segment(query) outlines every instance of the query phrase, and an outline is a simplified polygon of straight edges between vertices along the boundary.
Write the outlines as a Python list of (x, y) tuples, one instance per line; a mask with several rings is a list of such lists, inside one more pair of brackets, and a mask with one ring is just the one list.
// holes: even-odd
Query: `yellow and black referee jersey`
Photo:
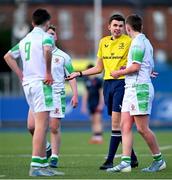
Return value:
[[(113, 39), (112, 36), (107, 36), (101, 39), (99, 45), (98, 53), (97, 54), (98, 58), (102, 59), (103, 60), (104, 70), (104, 80), (113, 79), (114, 79), (111, 75), (110, 77), (110, 72), (121, 69), (126, 67), (127, 61), (127, 57), (129, 49), (131, 42), (131, 38), (128, 36), (124, 34), (119, 37), (120, 38)], [(126, 77), (122, 76), (117, 79), (123, 79)]]

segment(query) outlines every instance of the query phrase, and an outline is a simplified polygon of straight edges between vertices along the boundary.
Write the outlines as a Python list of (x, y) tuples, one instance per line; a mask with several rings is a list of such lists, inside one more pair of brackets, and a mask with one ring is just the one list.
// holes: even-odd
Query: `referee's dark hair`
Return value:
[(125, 23), (125, 19), (122, 15), (118, 14), (113, 14), (109, 19), (109, 23), (110, 25), (113, 20), (122, 21)]
[(51, 17), (49, 13), (48, 13), (46, 9), (38, 9), (36, 10), (35, 10), (32, 16), (32, 20), (35, 25), (42, 25), (51, 19)]
[(87, 69), (94, 67), (94, 65), (90, 63), (90, 64), (87, 65)]

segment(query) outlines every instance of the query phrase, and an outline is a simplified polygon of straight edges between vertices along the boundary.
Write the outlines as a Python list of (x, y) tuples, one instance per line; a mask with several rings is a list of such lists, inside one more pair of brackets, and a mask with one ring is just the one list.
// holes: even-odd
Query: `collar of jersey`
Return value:
[(58, 49), (56, 46), (55, 47), (52, 52), (53, 53), (57, 51)]
[(40, 31), (44, 32), (44, 31), (41, 27), (35, 26), (37, 27), (34, 27), (33, 31)]

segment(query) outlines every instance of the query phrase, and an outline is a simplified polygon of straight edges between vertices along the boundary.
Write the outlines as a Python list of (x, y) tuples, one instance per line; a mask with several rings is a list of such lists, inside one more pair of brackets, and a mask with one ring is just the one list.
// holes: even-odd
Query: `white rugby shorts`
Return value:
[(54, 109), (53, 94), (52, 86), (46, 85), (42, 82), (44, 81), (35, 81), (33, 82), (23, 86), (24, 91), (26, 98), (27, 101), (30, 107), (33, 112), (39, 112), (50, 111)]
[(61, 89), (55, 87), (57, 86), (53, 86), (53, 94), (54, 108), (55, 109), (50, 112), (50, 117), (53, 118), (64, 118), (65, 116), (66, 101), (66, 97), (65, 92), (63, 88)]
[(129, 112), (131, 116), (132, 115), (144, 115), (151, 114), (152, 104), (152, 103), (154, 96), (154, 89), (152, 83), (144, 83), (142, 84), (126, 85), (125, 87), (125, 91), (123, 99), (122, 108), (121, 112)]

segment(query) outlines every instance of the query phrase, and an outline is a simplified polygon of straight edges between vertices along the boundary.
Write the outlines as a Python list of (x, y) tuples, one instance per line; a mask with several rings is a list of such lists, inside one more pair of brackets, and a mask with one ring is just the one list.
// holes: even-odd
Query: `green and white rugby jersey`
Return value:
[(15, 59), (19, 57), (21, 57), (23, 66), (23, 85), (27, 84), (36, 80), (42, 80), (45, 78), (46, 68), (45, 60), (43, 52), (43, 46), (54, 46), (54, 42), (53, 40), (48, 33), (44, 32), (43, 29), (39, 28), (40, 27), (35, 27), (32, 31), (15, 46), (9, 51), (11, 54)]
[(52, 53), (52, 62), (51, 66), (52, 74), (54, 80), (54, 84), (56, 88), (64, 88), (64, 85), (65, 77), (72, 73), (74, 71), (71, 60), (70, 56), (66, 53), (56, 47), (55, 48)]
[(133, 39), (129, 50), (128, 57), (127, 67), (129, 67), (133, 62), (141, 64), (141, 68), (140, 68), (139, 72), (131, 73), (133, 74), (126, 75), (125, 82), (127, 84), (147, 83), (151, 83), (151, 80), (150, 75), (154, 67), (153, 52), (153, 48), (150, 42), (145, 36), (144, 34), (140, 33)]

